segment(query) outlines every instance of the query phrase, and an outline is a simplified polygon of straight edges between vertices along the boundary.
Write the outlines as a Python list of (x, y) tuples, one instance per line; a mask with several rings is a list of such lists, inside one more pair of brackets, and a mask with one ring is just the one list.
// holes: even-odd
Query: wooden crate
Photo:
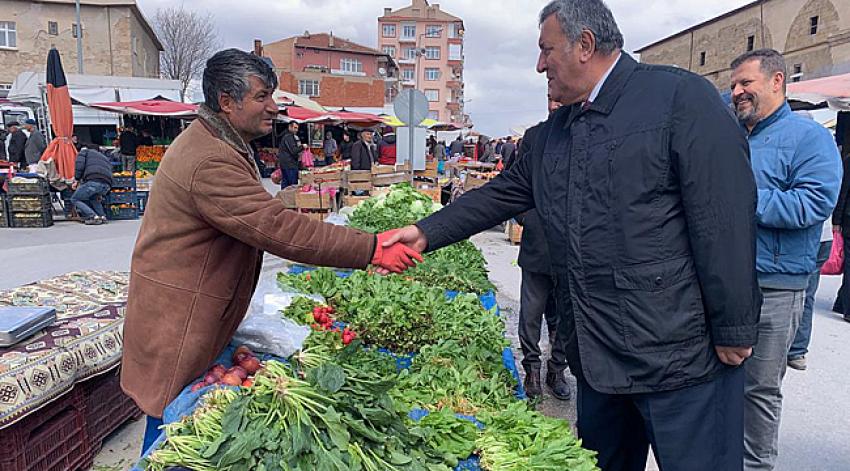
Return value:
[(410, 172), (412, 169), (410, 162), (400, 165), (383, 165), (375, 164), (371, 166), (371, 172), (373, 175), (390, 174), (405, 172)]
[(411, 173), (407, 172), (397, 172), (399, 173), (385, 174), (379, 174), (373, 175), (372, 180), (372, 186), (387, 186), (395, 184), (407, 182), (411, 182), (412, 178)]
[(436, 179), (437, 177), (437, 161), (428, 161), (424, 170), (418, 171), (420, 170), (414, 171), (414, 176), (419, 177), (431, 178)]
[(343, 198), (343, 205), (351, 207), (355, 206), (361, 202), (366, 200), (370, 198), (370, 196), (363, 196), (345, 195)]
[(417, 189), (417, 191), (431, 198), (434, 202), (441, 203), (441, 197), (442, 189), (438, 187), (434, 188), (426, 189)]
[(318, 192), (313, 192), (307, 193), (298, 191), (295, 196), (297, 209), (323, 209), (330, 210), (333, 206), (333, 199), (330, 193), (319, 194)]
[(362, 182), (357, 181), (355, 182), (343, 182), (343, 188), (350, 192), (359, 191), (370, 191), (372, 188), (372, 181)]
[(285, 207), (289, 209), (293, 209), (297, 208), (296, 194), (299, 192), (299, 187), (295, 186), (290, 186), (280, 191), (276, 194), (276, 198), (277, 198), (283, 201)]
[(471, 175), (467, 175), (464, 181), (464, 185), (463, 186), (464, 190), (469, 190), (478, 188), (484, 185), (489, 182), (489, 180), (475, 177)]
[(350, 170), (344, 173), (343, 180), (345, 182), (371, 182), (372, 176), (372, 172), (365, 170)]

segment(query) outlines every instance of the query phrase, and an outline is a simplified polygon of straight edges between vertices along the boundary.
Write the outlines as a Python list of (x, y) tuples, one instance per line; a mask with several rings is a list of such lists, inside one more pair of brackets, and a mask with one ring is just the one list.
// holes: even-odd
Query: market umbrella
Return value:
[(293, 105), (299, 107), (322, 113), (326, 113), (327, 111), (322, 105), (308, 98), (295, 94), (281, 90), (276, 90), (273, 94), (273, 99), (278, 105), (289, 106)]
[(48, 108), (52, 126), (55, 137), (50, 143), (40, 159), (45, 161), (52, 158), (60, 175), (64, 178), (69, 180), (74, 178), (77, 151), (71, 139), (73, 132), (73, 111), (65, 74), (63, 69), (58, 49), (52, 48), (49, 52), (47, 63), (47, 71), (46, 75)]

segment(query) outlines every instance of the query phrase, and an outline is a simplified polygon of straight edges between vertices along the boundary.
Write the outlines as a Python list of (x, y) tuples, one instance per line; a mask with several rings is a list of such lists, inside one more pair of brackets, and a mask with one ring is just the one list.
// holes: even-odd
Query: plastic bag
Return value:
[(832, 246), (828, 260), (824, 264), (821, 270), (821, 275), (842, 275), (844, 270), (844, 252), (843, 237), (840, 231), (833, 231), (833, 241)]
[(234, 335), (233, 343), (247, 345), (253, 352), (266, 353), (284, 358), (290, 356), (301, 348), (310, 331), (309, 326), (303, 326), (281, 316), (280, 311), (286, 308), (296, 297), (308, 297), (320, 302), (325, 302), (321, 296), (307, 295), (291, 292), (282, 292), (274, 277), (263, 277), (258, 285), (251, 302), (247, 316), (240, 325)]
[(280, 184), (283, 177), (281, 168), (277, 168), (271, 175), (271, 179), (274, 184)]
[(304, 168), (310, 168), (314, 167), (314, 157), (312, 153), (309, 148), (303, 151), (301, 155), (301, 163)]

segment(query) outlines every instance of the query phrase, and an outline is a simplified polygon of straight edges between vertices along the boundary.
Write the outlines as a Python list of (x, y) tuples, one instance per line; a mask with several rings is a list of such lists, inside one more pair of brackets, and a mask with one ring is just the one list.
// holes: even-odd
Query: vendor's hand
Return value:
[(371, 263), (375, 266), (378, 273), (384, 275), (391, 273), (400, 273), (416, 265), (415, 260), (420, 262), (424, 261), (419, 251), (415, 250), (402, 243), (396, 242), (389, 243), (389, 239), (394, 239), (399, 230), (391, 230), (378, 235), (374, 254)]
[(740, 366), (746, 359), (752, 355), (752, 347), (733, 347), (715, 346), (716, 352), (721, 362), (727, 365), (734, 366)]
[(79, 187), (78, 182), (75, 181), (71, 183), (71, 189), (74, 190), (75, 190)]
[(401, 243), (420, 253), (424, 251), (428, 246), (427, 238), (422, 230), (417, 225), (412, 225), (384, 233), (388, 236), (385, 240), (384, 246), (387, 247), (396, 243)]

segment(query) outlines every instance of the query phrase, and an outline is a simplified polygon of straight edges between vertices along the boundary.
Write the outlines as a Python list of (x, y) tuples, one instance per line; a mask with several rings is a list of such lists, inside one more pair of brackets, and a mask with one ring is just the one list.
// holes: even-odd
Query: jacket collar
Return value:
[(247, 156), (251, 156), (251, 151), (249, 146), (228, 121), (222, 118), (207, 106), (203, 104), (199, 108), (198, 115), (201, 120), (216, 136), (235, 149), (239, 153)]
[(594, 101), (593, 100), (587, 109), (609, 115), (628, 81), (637, 66), (637, 62), (629, 55), (626, 52), (622, 51), (616, 65), (606, 79), (600, 92)]
[[(786, 100), (779, 108), (770, 115), (758, 123), (749, 134), (751, 136), (755, 135), (782, 119), (786, 118), (792, 114), (792, 109)], [(746, 127), (742, 122), (741, 125), (745, 131), (747, 131)]]

